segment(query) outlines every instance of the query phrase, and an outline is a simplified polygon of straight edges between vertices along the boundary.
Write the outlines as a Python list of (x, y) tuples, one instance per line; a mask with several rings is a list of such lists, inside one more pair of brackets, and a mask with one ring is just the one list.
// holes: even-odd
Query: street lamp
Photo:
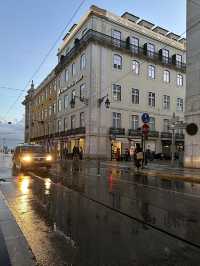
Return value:
[(105, 103), (105, 107), (108, 109), (110, 106), (110, 102), (108, 98), (108, 93), (107, 95), (102, 97), (98, 99), (98, 106), (99, 108), (105, 99), (106, 99)]

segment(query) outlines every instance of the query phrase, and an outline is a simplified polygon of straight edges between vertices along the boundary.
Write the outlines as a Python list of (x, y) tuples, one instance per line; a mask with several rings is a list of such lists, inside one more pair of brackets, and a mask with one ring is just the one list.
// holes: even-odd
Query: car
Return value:
[(24, 143), (26, 144), (20, 144), (16, 146), (13, 156), (13, 166), (15, 169), (22, 170), (28, 170), (33, 169), (36, 167), (44, 167), (48, 170), (50, 169), (53, 162), (53, 158), (51, 154), (46, 152), (44, 147), (42, 145), (36, 144), (28, 144)]

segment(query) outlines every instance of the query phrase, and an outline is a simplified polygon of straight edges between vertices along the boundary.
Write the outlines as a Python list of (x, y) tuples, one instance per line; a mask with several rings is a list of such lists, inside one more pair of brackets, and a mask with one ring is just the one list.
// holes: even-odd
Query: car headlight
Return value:
[(46, 161), (52, 161), (52, 156), (51, 155), (47, 155), (46, 157)]
[(32, 157), (30, 155), (26, 155), (22, 157), (22, 160), (25, 162), (31, 162), (32, 161)]

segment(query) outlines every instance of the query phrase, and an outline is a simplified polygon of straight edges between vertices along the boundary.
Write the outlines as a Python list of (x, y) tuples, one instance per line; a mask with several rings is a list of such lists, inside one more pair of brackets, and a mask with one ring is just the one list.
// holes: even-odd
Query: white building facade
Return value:
[[(131, 14), (125, 13), (120, 17), (93, 5), (88, 12), (78, 24), (73, 26), (65, 37), (58, 53), (58, 64), (55, 69), (55, 73), (57, 81), (57, 123), (56, 136), (60, 151), (66, 147), (70, 153), (75, 145), (82, 147), (85, 157), (91, 157), (114, 158), (117, 148), (123, 156), (125, 149), (130, 148), (141, 141), (141, 133), (138, 129), (142, 126), (141, 115), (146, 111), (150, 116), (150, 132), (145, 146), (156, 153), (170, 153), (170, 148), (172, 141), (172, 135), (168, 128), (169, 122), (174, 112), (180, 120), (184, 120), (185, 79), (185, 40), (179, 36)], [(182, 147), (184, 143), (184, 135), (180, 132), (176, 132), (176, 145)], [(106, 100), (110, 102), (109, 109), (105, 105)]]
[(197, 132), (194, 131), (194, 135), (186, 134), (185, 157), (185, 166), (187, 167), (200, 168), (200, 106), (200, 75), (199, 77), (200, 69), (200, 45), (199, 47), (200, 39), (200, 26), (199, 22), (200, 16), (200, 6), (198, 2), (196, 3), (192, 1), (187, 1), (187, 37), (188, 41), (187, 50), (187, 74), (186, 97), (186, 112), (185, 116), (187, 124), (194, 124), (197, 128)]

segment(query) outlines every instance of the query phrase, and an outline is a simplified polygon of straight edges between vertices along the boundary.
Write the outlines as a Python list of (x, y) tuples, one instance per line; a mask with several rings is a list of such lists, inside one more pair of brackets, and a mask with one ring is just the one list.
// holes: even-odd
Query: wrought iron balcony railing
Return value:
[(109, 46), (110, 48), (114, 48), (118, 50), (120, 50), (144, 59), (150, 61), (164, 65), (168, 67), (177, 69), (182, 72), (186, 72), (186, 64), (182, 62), (174, 60), (173, 57), (165, 57), (158, 53), (146, 50), (145, 47), (141, 47), (132, 45), (130, 42), (129, 36), (126, 41), (122, 40), (119, 40), (112, 37), (103, 33), (95, 31), (91, 29), (86, 32), (86, 34), (80, 39), (75, 39), (74, 43), (74, 47), (64, 56), (64, 55), (61, 56), (60, 61), (57, 65), (55, 69), (55, 73), (62, 71), (62, 70), (76, 55), (80, 53), (85, 46), (90, 42), (97, 42), (104, 46)]
[(115, 128), (111, 127), (109, 131), (110, 135), (125, 135), (125, 128)]
[(170, 132), (161, 132), (161, 139), (171, 139), (172, 137), (172, 133)]

